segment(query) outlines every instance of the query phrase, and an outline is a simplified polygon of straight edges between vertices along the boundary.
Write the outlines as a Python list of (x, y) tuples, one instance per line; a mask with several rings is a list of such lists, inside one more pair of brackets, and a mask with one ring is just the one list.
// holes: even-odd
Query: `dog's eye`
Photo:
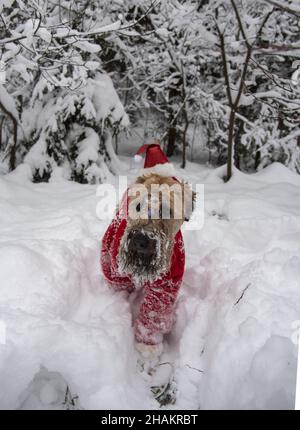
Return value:
[(140, 212), (141, 206), (139, 202), (138, 205), (136, 207), (136, 211), (139, 212)]

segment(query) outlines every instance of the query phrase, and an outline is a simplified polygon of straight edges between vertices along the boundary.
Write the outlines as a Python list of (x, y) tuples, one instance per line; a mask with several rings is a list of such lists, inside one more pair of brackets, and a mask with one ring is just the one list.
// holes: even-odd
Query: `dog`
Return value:
[(101, 260), (103, 275), (109, 287), (115, 290), (131, 293), (139, 288), (143, 288), (143, 298), (138, 315), (134, 323), (136, 348), (144, 357), (152, 357), (161, 353), (164, 334), (170, 332), (174, 322), (174, 315), (176, 299), (182, 282), (185, 262), (185, 254), (182, 234), (180, 229), (184, 221), (188, 221), (194, 208), (195, 194), (187, 183), (181, 182), (172, 176), (163, 176), (159, 174), (150, 172), (142, 175), (129, 187), (115, 216), (105, 233), (102, 241)]

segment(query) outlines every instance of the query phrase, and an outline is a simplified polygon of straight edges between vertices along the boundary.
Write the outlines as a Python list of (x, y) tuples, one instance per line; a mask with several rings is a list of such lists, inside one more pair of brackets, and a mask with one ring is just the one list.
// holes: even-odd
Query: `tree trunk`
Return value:
[(16, 166), (16, 160), (17, 144), (17, 140), (18, 122), (17, 120), (10, 111), (9, 112), (1, 102), (0, 104), (0, 108), (11, 120), (13, 124), (13, 143), (10, 149), (9, 154), (9, 165), (10, 171), (14, 170)]
[(257, 171), (257, 169), (261, 161), (261, 153), (259, 147), (259, 146), (256, 147), (255, 160), (255, 171)]
[(173, 155), (175, 150), (176, 136), (176, 121), (174, 121), (174, 123), (170, 125), (168, 133), (168, 140), (166, 154), (168, 157)]
[(233, 164), (239, 171), (240, 169), (240, 156), (239, 149), (240, 145), (239, 145), (238, 141), (235, 141), (234, 143), (233, 160)]
[(0, 123), (0, 152), (2, 148), (2, 132), (4, 121), (4, 117), (2, 117)]
[(13, 121), (13, 130), (14, 141), (12, 147), (11, 145), (9, 163), (10, 171), (14, 170), (16, 167), (16, 161), (17, 143), (17, 127), (18, 125), (16, 120), (14, 118)]
[(186, 164), (186, 145), (187, 147), (186, 141), (186, 137), (188, 126), (189, 124), (187, 114), (185, 110), (185, 126), (183, 134), (183, 142), (182, 159), (182, 163), (181, 168), (185, 168)]
[(117, 156), (118, 154), (118, 134), (116, 133), (114, 137), (115, 139), (115, 152)]
[(237, 129), (234, 140), (234, 154), (233, 158), (234, 162), (234, 166), (238, 169), (241, 170), (241, 163), (242, 151), (241, 138), (243, 130), (243, 124), (241, 120), (238, 120), (237, 123)]
[(181, 168), (185, 168), (186, 164), (186, 139), (184, 135), (183, 140), (183, 146), (182, 157), (182, 161)]
[(228, 145), (227, 166), (227, 173), (225, 181), (229, 181), (232, 175), (233, 156), (234, 144), (234, 134), (235, 114), (235, 110), (231, 109), (229, 121), (228, 140)]

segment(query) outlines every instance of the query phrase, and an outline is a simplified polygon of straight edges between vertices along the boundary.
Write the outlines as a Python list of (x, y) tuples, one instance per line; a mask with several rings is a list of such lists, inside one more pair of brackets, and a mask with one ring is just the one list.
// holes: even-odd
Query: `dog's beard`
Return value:
[(159, 278), (169, 269), (170, 259), (170, 251), (172, 246), (171, 242), (164, 232), (158, 231), (150, 231), (152, 232), (143, 231), (143, 234), (148, 235), (150, 239), (155, 240), (155, 252), (150, 256), (140, 254), (129, 247), (129, 233), (131, 232), (126, 230), (121, 240), (118, 258), (118, 264), (120, 273), (126, 275), (131, 275), (133, 280), (138, 283), (145, 281), (153, 281)]

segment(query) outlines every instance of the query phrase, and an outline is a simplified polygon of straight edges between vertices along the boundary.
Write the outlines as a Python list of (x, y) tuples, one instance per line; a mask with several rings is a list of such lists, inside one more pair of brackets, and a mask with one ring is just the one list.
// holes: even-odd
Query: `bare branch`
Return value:
[(231, 107), (233, 104), (230, 83), (229, 75), (228, 71), (227, 60), (225, 44), (224, 34), (221, 31), (218, 24), (217, 20), (215, 20), (216, 26), (220, 41), (221, 54), (222, 58), (223, 70), (226, 88), (227, 96), (229, 104)]
[(291, 5), (287, 4), (283, 4), (280, 2), (273, 0), (261, 0), (265, 3), (267, 3), (279, 9), (289, 13), (297, 17), (300, 17), (300, 10), (291, 8)]
[(244, 39), (244, 41), (247, 47), (249, 48), (249, 45), (248, 38), (244, 29), (244, 27), (239, 13), (238, 9), (234, 0), (231, 0), (231, 3), (234, 10), (234, 12), (236, 16), (240, 30)]

